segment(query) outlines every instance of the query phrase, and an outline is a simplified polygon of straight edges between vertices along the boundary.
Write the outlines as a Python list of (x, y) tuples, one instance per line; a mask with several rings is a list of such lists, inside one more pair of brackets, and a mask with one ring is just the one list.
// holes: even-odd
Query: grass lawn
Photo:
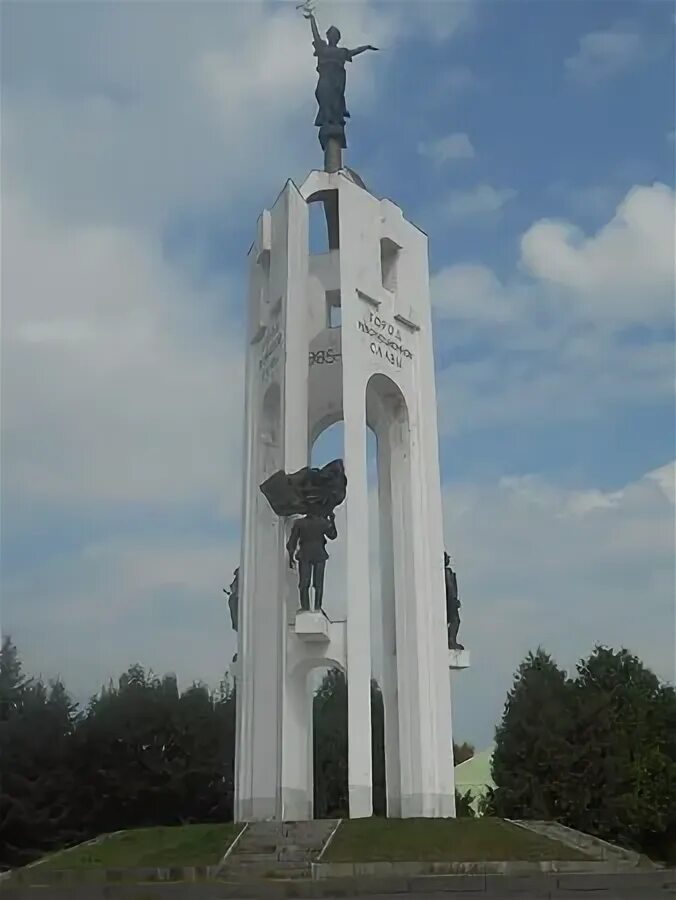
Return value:
[(137, 829), (111, 836), (94, 845), (72, 848), (47, 859), (44, 864), (50, 869), (115, 868), (215, 865), (220, 861), (228, 846), (240, 830), (241, 826), (230, 824), (205, 824)]
[(378, 818), (346, 820), (342, 823), (322, 860), (327, 862), (424, 861), (447, 861), (456, 862), (496, 861), (585, 860), (590, 858), (583, 853), (499, 819), (485, 817), (476, 819), (465, 818), (449, 819), (405, 819), (401, 820)]

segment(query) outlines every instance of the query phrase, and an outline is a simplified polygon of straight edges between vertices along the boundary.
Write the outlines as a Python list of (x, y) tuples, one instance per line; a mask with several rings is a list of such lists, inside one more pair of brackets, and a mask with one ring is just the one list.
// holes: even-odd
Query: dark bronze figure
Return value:
[(259, 487), (276, 514), (281, 517), (314, 513), (326, 516), (344, 501), (346, 494), (347, 480), (342, 459), (337, 459), (320, 469), (307, 467), (289, 475), (283, 470), (277, 471)]
[(460, 625), (460, 605), (456, 573), (452, 569), (448, 553), (444, 553), (445, 580), (446, 600), (446, 607), (448, 638), (448, 649), (464, 650), (464, 646), (458, 643), (457, 638)]
[(326, 33), (326, 41), (321, 37), (311, 5), (307, 3), (303, 5), (305, 17), (310, 20), (313, 38), (314, 54), (317, 58), (317, 70), (319, 77), (315, 94), (319, 108), (314, 125), (319, 127), (319, 138), (322, 148), (326, 151), (329, 140), (334, 139), (341, 148), (346, 148), (345, 128), (346, 120), (350, 115), (346, 107), (345, 95), (346, 77), (345, 64), (364, 51), (379, 49), (371, 45), (365, 45), (352, 49), (338, 46), (341, 36), (340, 32), (335, 26), (331, 26)]
[(334, 510), (346, 497), (347, 480), (342, 459), (336, 459), (322, 468), (305, 467), (297, 472), (289, 475), (282, 470), (275, 473), (261, 485), (260, 489), (267, 499), (275, 513), (280, 517), (303, 516), (294, 523), (287, 545), (290, 568), (295, 568), (295, 561), (299, 562), (299, 577), (300, 609), (309, 611), (311, 607), (309, 595), (310, 587), (314, 587), (314, 609), (321, 610), (322, 606), (325, 567), (327, 562), (326, 541), (337, 539)]
[[(239, 566), (234, 572), (232, 581), (230, 585), (229, 589), (222, 589), (229, 596), (228, 603), (233, 631), (238, 633), (239, 612)], [(239, 655), (235, 653), (231, 662), (236, 663)]]
[(239, 599), (238, 595), (239, 587), (239, 566), (235, 571), (229, 589), (224, 589), (224, 592), (229, 595), (228, 603), (231, 619), (232, 628), (234, 632), (238, 632), (238, 605)]
[(299, 578), (300, 610), (307, 611), (311, 610), (309, 594), (310, 585), (314, 586), (314, 610), (322, 610), (324, 577), (326, 562), (329, 558), (326, 549), (326, 540), (336, 540), (337, 534), (333, 512), (326, 515), (311, 512), (294, 523), (287, 545), (290, 569), (295, 567), (295, 559), (299, 564)]

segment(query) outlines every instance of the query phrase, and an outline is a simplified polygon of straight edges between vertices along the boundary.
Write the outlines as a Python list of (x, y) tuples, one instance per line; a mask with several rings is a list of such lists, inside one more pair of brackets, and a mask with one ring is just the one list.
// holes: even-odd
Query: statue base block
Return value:
[(322, 612), (310, 611), (301, 611), (296, 614), (295, 623), (295, 633), (302, 641), (313, 643), (328, 643), (330, 639), (329, 632), (329, 621)]
[(450, 649), (448, 651), (449, 669), (456, 670), (465, 669), (470, 667), (470, 651), (466, 650)]

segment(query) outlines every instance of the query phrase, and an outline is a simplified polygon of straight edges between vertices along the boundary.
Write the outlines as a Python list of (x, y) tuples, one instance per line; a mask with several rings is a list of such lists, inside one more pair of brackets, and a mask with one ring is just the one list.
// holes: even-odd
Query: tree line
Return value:
[[(136, 664), (79, 709), (60, 680), (47, 683), (24, 675), (16, 647), (5, 637), (0, 654), (0, 867), (21, 866), (44, 854), (111, 831), (138, 827), (232, 820), (234, 791), (235, 692), (226, 679), (215, 692), (198, 683), (181, 692), (174, 676), (157, 677)], [(542, 649), (529, 655), (518, 670), (497, 730), (493, 764), (494, 789), (484, 801), (484, 812), (511, 818), (550, 819), (663, 858), (676, 860), (676, 693), (627, 652), (598, 648), (569, 678)], [(347, 684), (342, 671), (328, 670), (314, 697), (315, 816), (347, 816)], [(385, 815), (385, 782), (383, 704), (379, 686), (372, 682), (373, 813)], [(456, 765), (473, 754), (471, 744), (453, 745)], [(470, 797), (456, 797), (459, 814), (471, 815)]]

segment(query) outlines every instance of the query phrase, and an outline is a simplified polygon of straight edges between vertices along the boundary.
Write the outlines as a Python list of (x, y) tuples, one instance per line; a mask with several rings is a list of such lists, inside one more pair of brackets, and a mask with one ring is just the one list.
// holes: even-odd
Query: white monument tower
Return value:
[[(393, 817), (449, 817), (455, 814), (449, 669), (467, 667), (468, 652), (447, 649), (443, 534), (428, 267), (427, 238), (391, 200), (378, 200), (340, 160), (344, 139), (344, 80), (336, 79), (335, 53), (357, 55), (320, 36), (311, 16), (319, 73), (317, 122), (325, 155), (325, 171), (312, 171), (299, 188), (289, 180), (271, 209), (263, 211), (249, 256), (249, 275), (242, 556), (240, 561), (235, 794), (235, 817), (238, 821), (310, 819), (313, 815), (311, 670), (335, 665), (346, 673), (348, 694), (348, 781), (350, 818), (372, 815), (371, 691), (372, 663), (366, 438), (369, 426), (377, 437), (380, 571), (382, 610), (382, 691), (384, 700), (387, 814)], [(339, 537), (346, 545), (345, 621), (332, 622), (320, 611), (299, 611), (298, 572), (289, 567), (286, 545), (295, 519), (276, 515), (259, 486), (279, 469), (291, 474), (309, 465), (313, 443), (327, 427), (344, 422), (345, 525)], [(322, 203), (328, 228), (328, 253), (309, 254), (309, 206)], [(332, 55), (333, 65), (322, 71), (323, 55)]]

